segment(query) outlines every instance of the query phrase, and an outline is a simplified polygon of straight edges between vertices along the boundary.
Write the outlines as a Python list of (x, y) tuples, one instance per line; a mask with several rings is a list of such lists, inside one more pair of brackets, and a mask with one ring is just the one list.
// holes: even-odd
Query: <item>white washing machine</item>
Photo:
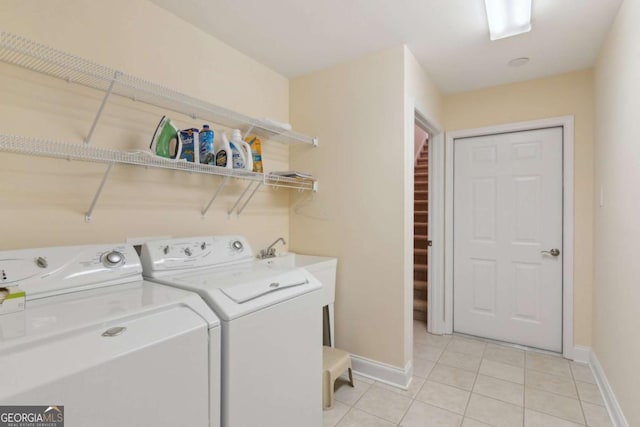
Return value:
[(147, 242), (142, 249), (141, 256), (145, 278), (196, 292), (214, 309), (222, 323), (222, 427), (318, 427), (322, 425), (322, 307), (320, 282), (305, 270), (257, 263), (248, 242), (241, 236), (210, 236)]
[(126, 245), (101, 245), (34, 249), (0, 252), (0, 400), (1, 404), (63, 406), (65, 427), (160, 426), (219, 426), (219, 379), (220, 323), (211, 309), (194, 293), (143, 281), (140, 261), (133, 247)]

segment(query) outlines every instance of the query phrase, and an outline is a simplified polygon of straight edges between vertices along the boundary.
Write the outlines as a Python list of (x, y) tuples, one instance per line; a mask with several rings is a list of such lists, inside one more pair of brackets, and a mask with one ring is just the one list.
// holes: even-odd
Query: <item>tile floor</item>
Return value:
[(344, 378), (337, 381), (333, 409), (323, 411), (324, 427), (385, 427), (390, 426), (413, 427), (512, 427), (612, 427), (599, 390), (588, 366), (568, 361), (556, 356), (521, 350), (458, 336), (437, 336), (428, 334), (424, 323), (414, 322), (414, 376), (409, 390), (403, 390), (356, 375), (355, 388), (351, 388)]

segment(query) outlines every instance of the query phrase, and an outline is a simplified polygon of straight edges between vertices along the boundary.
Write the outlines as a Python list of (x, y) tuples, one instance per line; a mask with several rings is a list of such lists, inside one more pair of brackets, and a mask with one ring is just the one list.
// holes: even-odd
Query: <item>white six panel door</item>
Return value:
[[(454, 147), (454, 331), (558, 352), (562, 352), (562, 232), (563, 132), (561, 127), (468, 138), (455, 139)], [(559, 255), (542, 252), (558, 249)]]

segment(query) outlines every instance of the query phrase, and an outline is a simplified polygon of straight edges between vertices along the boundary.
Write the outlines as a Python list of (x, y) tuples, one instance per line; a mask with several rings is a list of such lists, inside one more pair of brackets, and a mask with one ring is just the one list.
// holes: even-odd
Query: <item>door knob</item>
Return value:
[(544, 250), (539, 253), (546, 255), (550, 255), (554, 257), (558, 257), (560, 254), (560, 250), (556, 248), (554, 248), (548, 251)]

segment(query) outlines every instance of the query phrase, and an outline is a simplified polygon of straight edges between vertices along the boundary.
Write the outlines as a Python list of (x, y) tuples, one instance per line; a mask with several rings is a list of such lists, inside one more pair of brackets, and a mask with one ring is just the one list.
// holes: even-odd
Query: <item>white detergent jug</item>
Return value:
[[(253, 158), (250, 145), (242, 139), (241, 131), (235, 128), (232, 133), (231, 142), (238, 150), (242, 157), (243, 165), (244, 169), (249, 171), (253, 171)], [(234, 167), (236, 167), (235, 164), (234, 162)]]
[(220, 134), (220, 137), (215, 140), (216, 149), (215, 147), (215, 162), (216, 166), (232, 169), (233, 167), (233, 157), (232, 152), (229, 141), (227, 137), (226, 132), (222, 131)]

